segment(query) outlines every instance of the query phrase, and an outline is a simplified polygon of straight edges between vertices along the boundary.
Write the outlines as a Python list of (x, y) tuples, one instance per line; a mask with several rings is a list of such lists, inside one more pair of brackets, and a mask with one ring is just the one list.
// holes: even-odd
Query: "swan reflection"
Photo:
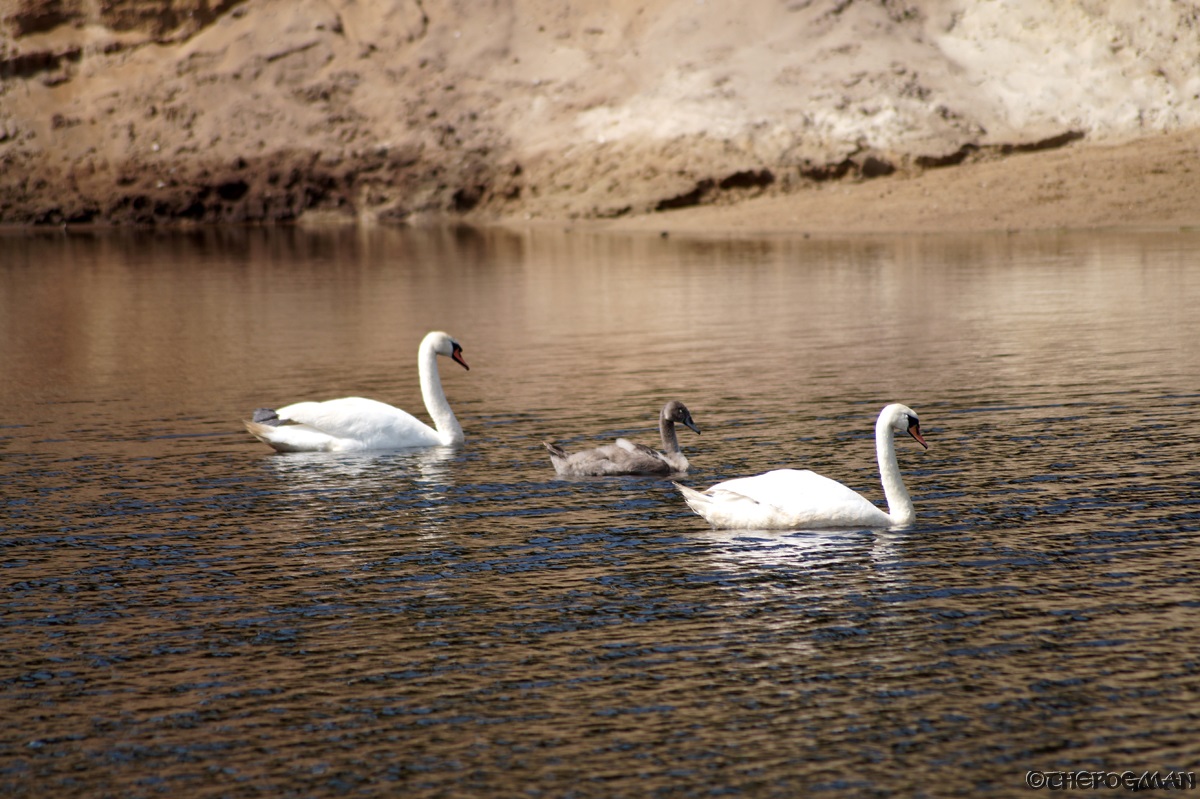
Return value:
[(828, 531), (734, 530), (711, 529), (689, 533), (688, 538), (708, 544), (707, 559), (729, 569), (741, 572), (754, 572), (765, 568), (801, 566), (807, 564), (821, 564), (849, 559), (862, 560), (870, 555), (873, 545), (873, 534), (865, 531)]
[(912, 532), (853, 530), (782, 531), (778, 530), (711, 530), (688, 533), (688, 538), (704, 545), (704, 561), (737, 579), (739, 585), (753, 585), (755, 592), (791, 594), (797, 591), (819, 590), (827, 596), (846, 596), (903, 586), (912, 578), (907, 566), (912, 555), (907, 552)]
[(453, 447), (427, 447), (420, 448), (354, 453), (293, 453), (270, 456), (263, 459), (266, 469), (276, 476), (300, 487), (336, 489), (348, 487), (348, 481), (354, 481), (353, 487), (357, 491), (394, 484), (396, 480), (407, 480), (416, 478), (425, 483), (436, 483), (448, 481), (453, 473), (450, 466), (459, 451)]
[(451, 503), (456, 484), (454, 463), (461, 453), (454, 447), (425, 448), (363, 453), (294, 453), (263, 458), (264, 471), (280, 484), (280, 492), (291, 512), (302, 514), (309, 523), (336, 522), (342, 524), (351, 519), (360, 519), (363, 525), (389, 528), (397, 524), (415, 524), (425, 532), (437, 532), (446, 518), (446, 507)]

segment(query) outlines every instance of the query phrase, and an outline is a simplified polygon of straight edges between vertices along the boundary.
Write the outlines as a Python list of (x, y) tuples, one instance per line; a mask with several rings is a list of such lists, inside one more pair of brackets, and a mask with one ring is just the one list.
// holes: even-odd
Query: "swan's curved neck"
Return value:
[(877, 459), (882, 483), (888, 507), (888, 513), (894, 525), (909, 525), (915, 520), (915, 511), (912, 501), (900, 474), (896, 452), (893, 428), (888, 420), (882, 417), (876, 423), (876, 439)]
[(677, 437), (674, 421), (660, 414), (660, 420), (659, 424), (661, 440), (664, 448), (664, 452), (670, 454), (676, 454), (681, 452)]
[(447, 445), (464, 443), (463, 430), (449, 404), (441, 383), (436, 351), (432, 345), (422, 343), (419, 353), (419, 373), (422, 395), (428, 412), (437, 431)]

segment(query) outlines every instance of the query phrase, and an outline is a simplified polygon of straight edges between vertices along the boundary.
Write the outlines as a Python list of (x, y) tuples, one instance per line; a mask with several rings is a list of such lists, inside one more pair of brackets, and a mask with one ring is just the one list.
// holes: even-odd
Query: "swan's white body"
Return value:
[(557, 473), (562, 476), (647, 475), (664, 475), (685, 473), (689, 467), (689, 462), (680, 449), (674, 423), (682, 423), (698, 434), (699, 430), (685, 405), (680, 401), (672, 400), (663, 407), (659, 415), (659, 427), (664, 451), (658, 451), (620, 437), (612, 444), (568, 454), (561, 448), (549, 442), (542, 442), (550, 454), (551, 461)]
[(861, 495), (840, 483), (808, 470), (781, 469), (750, 477), (738, 478), (719, 483), (702, 492), (677, 484), (689, 506), (716, 528), (747, 529), (814, 529), (858, 527), (876, 529), (904, 526), (915, 521), (915, 509), (899, 472), (894, 439), (895, 432), (907, 432), (925, 447), (916, 413), (902, 404), (891, 404), (882, 410), (876, 424), (876, 451), (888, 511), (884, 512)]
[(450, 407), (441, 384), (437, 361), (438, 354), (448, 356), (467, 368), (460, 345), (446, 333), (434, 331), (426, 335), (419, 348), (418, 361), (421, 388), (426, 407), (435, 426), (430, 427), (403, 410), (378, 401), (359, 397), (350, 397), (320, 402), (300, 402), (283, 407), (273, 412), (263, 408), (255, 412), (255, 421), (245, 421), (249, 433), (280, 452), (335, 452), (461, 445), (464, 441), (463, 430)]

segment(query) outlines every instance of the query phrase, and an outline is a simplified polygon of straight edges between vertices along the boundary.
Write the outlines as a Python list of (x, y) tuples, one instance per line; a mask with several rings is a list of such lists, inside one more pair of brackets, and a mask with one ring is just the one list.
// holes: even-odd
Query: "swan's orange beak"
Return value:
[(452, 352), (452, 359), (460, 364), (465, 369), (469, 370), (469, 366), (464, 360), (461, 347), (455, 346)]
[(908, 433), (919, 443), (926, 449), (928, 449), (928, 445), (922, 436), (920, 431), (919, 424), (913, 424), (908, 427)]

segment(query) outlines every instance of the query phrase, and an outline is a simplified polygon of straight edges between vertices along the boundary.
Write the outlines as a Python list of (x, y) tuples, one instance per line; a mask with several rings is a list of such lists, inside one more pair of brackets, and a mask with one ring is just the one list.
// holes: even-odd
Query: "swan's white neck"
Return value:
[(423, 341), (419, 353), (418, 366), (422, 395), (428, 412), (438, 433), (446, 445), (462, 444), (465, 440), (463, 430), (449, 404), (441, 383), (436, 351), (432, 343)]
[(894, 432), (890, 419), (881, 414), (876, 425), (876, 439), (877, 459), (882, 483), (888, 507), (888, 514), (891, 518), (893, 525), (909, 525), (915, 520), (915, 511), (912, 501), (900, 474), (895, 445)]

